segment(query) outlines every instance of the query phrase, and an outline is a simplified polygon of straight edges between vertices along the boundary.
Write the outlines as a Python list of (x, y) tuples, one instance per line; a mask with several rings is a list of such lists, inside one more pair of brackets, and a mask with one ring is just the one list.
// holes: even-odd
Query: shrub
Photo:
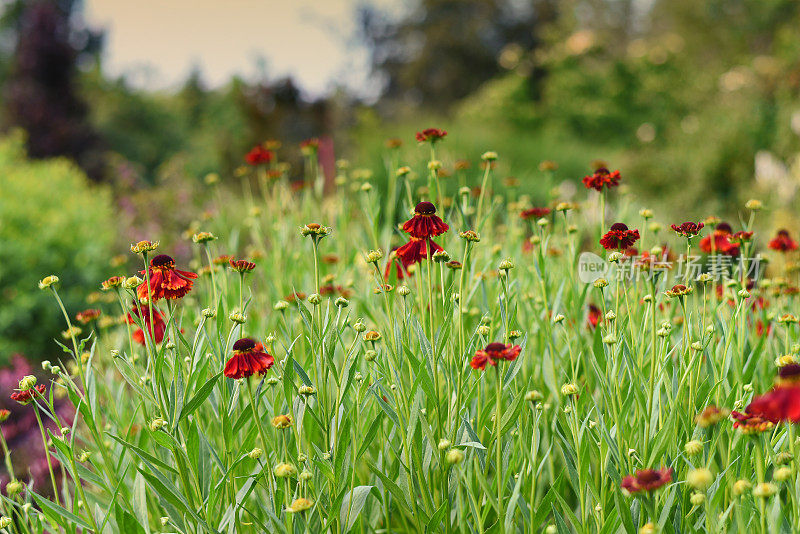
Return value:
[(88, 185), (86, 177), (76, 166), (65, 159), (37, 161), (28, 160), (24, 151), (22, 134), (15, 134), (0, 141), (0, 269), (0, 347), (0, 362), (5, 363), (13, 352), (21, 352), (38, 359), (58, 349), (51, 341), (63, 329), (59, 309), (53, 309), (50, 296), (35, 290), (37, 281), (47, 275), (56, 274), (60, 277), (63, 296), (68, 309), (77, 310), (84, 308), (85, 288), (94, 286), (108, 269), (107, 251), (115, 234), (112, 207), (108, 190)]

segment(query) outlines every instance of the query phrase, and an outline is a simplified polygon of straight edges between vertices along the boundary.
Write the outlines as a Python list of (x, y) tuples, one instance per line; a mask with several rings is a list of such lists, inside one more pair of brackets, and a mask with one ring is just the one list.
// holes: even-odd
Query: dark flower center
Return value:
[(436, 209), (433, 203), (426, 201), (424, 201), (417, 204), (415, 208), (415, 213), (422, 215), (432, 215), (436, 213)]
[(627, 225), (623, 223), (615, 223), (611, 226), (610, 230), (613, 231), (627, 231), (628, 229)]
[(171, 267), (174, 266), (174, 262), (173, 258), (169, 256), (164, 254), (160, 254), (152, 258), (150, 263), (152, 267), (159, 268)]
[(502, 343), (496, 342), (494, 342), (487, 345), (485, 350), (488, 352), (501, 352), (505, 350), (506, 349), (506, 345)]
[(725, 222), (721, 222), (716, 226), (716, 230), (722, 232), (726, 233), (730, 233), (732, 232), (732, 228), (729, 224)]
[(779, 373), (780, 378), (789, 379), (793, 379), (800, 378), (800, 364), (789, 364), (780, 368)]
[(782, 229), (777, 232), (777, 236), (787, 238), (789, 237), (789, 233), (788, 230), (784, 229)]
[(655, 482), (659, 480), (660, 476), (658, 472), (654, 470), (646, 470), (638, 473), (637, 477), (640, 483), (644, 483), (646, 484)]
[(242, 338), (235, 342), (233, 346), (233, 350), (239, 352), (246, 352), (254, 349), (256, 345), (256, 341), (250, 338)]

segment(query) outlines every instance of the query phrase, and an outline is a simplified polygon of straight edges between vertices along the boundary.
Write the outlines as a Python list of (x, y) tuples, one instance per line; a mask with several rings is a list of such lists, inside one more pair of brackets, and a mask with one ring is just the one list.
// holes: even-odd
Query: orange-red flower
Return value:
[(522, 211), (520, 215), (521, 219), (539, 219), (545, 217), (551, 213), (551, 209), (546, 207), (537, 207)]
[(101, 311), (98, 309), (87, 309), (77, 313), (75, 318), (79, 323), (83, 324), (87, 324), (91, 321), (95, 320), (101, 315)]
[(770, 249), (782, 252), (786, 252), (798, 249), (798, 243), (791, 238), (789, 233), (786, 229), (782, 229), (777, 232), (776, 237), (771, 240), (768, 245)]
[(45, 384), (39, 384), (33, 388), (26, 390), (20, 391), (16, 391), (10, 395), (11, 400), (15, 401), (22, 405), (26, 405), (31, 403), (34, 398), (34, 390), (39, 397), (44, 396), (46, 389)]
[(793, 385), (778, 385), (765, 394), (753, 398), (751, 402), (746, 408), (746, 413), (761, 417), (773, 423), (784, 422), (790, 422), (795, 423), (800, 422), (800, 387)]
[(734, 411), (731, 414), (734, 428), (739, 429), (742, 433), (749, 434), (761, 433), (769, 430), (774, 427), (774, 422), (759, 415)]
[(627, 226), (623, 223), (614, 223), (609, 230), (600, 240), (600, 244), (607, 250), (624, 250), (630, 248), (640, 237), (638, 230), (629, 230)]
[(245, 160), (248, 164), (253, 166), (270, 163), (273, 158), (273, 153), (265, 148), (261, 145), (255, 145), (245, 156)]
[(596, 328), (599, 323), (602, 322), (602, 312), (600, 308), (593, 304), (588, 304), (588, 310), (587, 323), (590, 329)]
[(233, 346), (233, 354), (224, 367), (224, 376), (234, 379), (239, 379), (249, 377), (256, 373), (263, 375), (271, 368), (274, 363), (274, 358), (264, 351), (262, 344), (250, 338), (242, 338), (235, 342)]
[[(157, 309), (153, 308), (152, 313), (152, 326), (150, 320), (150, 307), (144, 304), (139, 307), (133, 306), (131, 312), (127, 316), (127, 322), (130, 324), (137, 324), (134, 318), (134, 316), (140, 319), (139, 324), (145, 324), (151, 337), (158, 344), (163, 341), (166, 331), (166, 324), (161, 313)], [(132, 335), (133, 340), (142, 345), (145, 345), (145, 336), (142, 328), (138, 328)]]
[(469, 365), (474, 369), (484, 370), (487, 364), (495, 367), (500, 360), (513, 361), (518, 357), (522, 348), (518, 345), (505, 344), (497, 342), (488, 344), (483, 350), (477, 350)]
[(409, 266), (418, 263), (427, 258), (428, 250), (427, 242), (430, 242), (431, 253), (435, 253), (444, 249), (440, 246), (429, 239), (411, 237), (408, 243), (398, 248), (395, 252), (396, 256), (401, 262), (403, 269), (407, 270)]
[[(148, 293), (147, 279), (138, 287), (138, 295), (140, 299), (147, 299), (149, 292), (151, 301), (156, 301), (162, 298), (171, 299), (183, 298), (192, 288), (193, 284), (192, 279), (198, 278), (196, 273), (175, 269), (175, 262), (170, 256), (162, 254), (151, 258), (149, 272), (151, 289)], [(140, 272), (145, 275), (145, 270)]]
[(428, 128), (421, 131), (422, 132), (417, 132), (415, 137), (417, 141), (421, 143), (426, 142), (430, 142), (434, 144), (445, 137), (447, 135), (447, 131), (441, 129), (435, 128)]
[(621, 487), (631, 493), (635, 493), (645, 491), (651, 492), (667, 484), (672, 480), (673, 468), (663, 468), (658, 470), (652, 469), (637, 470), (635, 475), (628, 475), (622, 479)]
[(718, 253), (729, 256), (735, 257), (739, 255), (739, 244), (732, 242), (734, 235), (731, 227), (728, 223), (722, 222), (716, 225), (713, 233), (702, 238), (699, 243), (700, 249), (706, 253)]
[(587, 189), (594, 189), (601, 192), (603, 188), (612, 188), (618, 186), (621, 178), (620, 172), (617, 170), (611, 173), (606, 167), (601, 167), (596, 169), (593, 174), (583, 177), (582, 181)]
[(432, 202), (424, 201), (417, 204), (415, 208), (415, 213), (413, 217), (404, 223), (403, 230), (416, 238), (427, 238), (440, 235), (448, 231), (449, 227), (441, 218), (436, 215), (436, 208)]

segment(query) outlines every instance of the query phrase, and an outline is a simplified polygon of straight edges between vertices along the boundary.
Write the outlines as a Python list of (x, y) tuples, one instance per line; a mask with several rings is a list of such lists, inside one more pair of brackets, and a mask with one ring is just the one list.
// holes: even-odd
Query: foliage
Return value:
[(97, 279), (108, 272), (109, 259), (107, 255), (116, 234), (109, 193), (101, 188), (88, 186), (85, 175), (65, 158), (42, 161), (28, 160), (25, 155), (23, 135), (17, 134), (0, 141), (0, 266), (0, 294), (4, 303), (0, 308), (0, 344), (3, 348), (0, 357), (5, 362), (17, 351), (35, 359), (51, 356), (57, 350), (52, 342), (64, 329), (58, 311), (53, 309), (47, 296), (31, 290), (47, 274), (58, 271), (64, 285), (64, 300), (73, 312), (79, 311), (86, 298), (86, 288), (95, 287)]
[[(252, 169), (257, 179), (241, 201), (227, 200), (194, 238), (193, 259), (176, 266), (201, 273), (192, 286), (170, 285), (187, 293), (181, 299), (151, 302), (166, 326), (163, 342), (137, 332), (149, 321), (134, 313), (126, 326), (112, 320), (130, 313), (147, 286), (110, 284), (95, 338), (72, 337), (48, 387), (55, 397), (66, 396), (77, 409), (73, 428), (50, 435), (52, 458), (63, 466), (66, 481), (58, 501), (43, 498), (38, 485), (3, 500), (7, 516), (17, 515), (21, 532), (80, 528), (86, 531), (267, 532), (513, 532), (649, 532), (673, 528), (678, 531), (767, 531), (767, 525), (798, 526), (795, 426), (783, 422), (759, 427), (764, 433), (745, 434), (723, 418), (695, 419), (709, 405), (744, 411), (754, 396), (770, 389), (777, 369), (798, 359), (797, 298), (797, 275), (791, 266), (797, 252), (767, 252), (773, 261), (754, 286), (717, 253), (700, 253), (699, 244), (664, 230), (673, 220), (646, 210), (623, 189), (578, 192), (565, 204), (562, 192), (545, 186), (535, 205), (508, 188), (496, 191), (495, 153), (452, 180), (439, 177), (430, 161), (449, 160), (454, 131), (433, 148), (424, 145), (411, 173), (400, 172), (396, 153), (386, 154), (388, 194), (378, 193), (358, 167), (341, 164), (337, 191), (324, 198), (313, 186), (293, 191), (284, 174)], [(450, 230), (434, 238), (458, 264), (423, 259), (403, 281), (382, 273), (391, 249), (409, 239), (397, 226), (424, 199), (434, 200)], [(677, 267), (648, 271), (645, 253), (621, 260), (594, 284), (580, 277), (581, 252), (596, 252), (604, 270), (612, 257), (596, 243), (612, 221), (637, 229), (637, 246)], [(254, 337), (274, 358), (263, 377), (229, 379), (223, 372), (237, 338)], [(749, 203), (744, 224), (732, 221), (733, 230), (763, 231), (741, 249), (742, 258), (762, 249), (768, 239), (758, 203)], [(645, 468), (673, 469), (671, 480), (657, 490), (640, 492), (623, 477)], [(478, 371), (473, 361), (490, 342), (518, 343), (521, 352)], [(675, 256), (685, 250), (701, 256), (710, 278), (678, 269)], [(215, 259), (222, 253), (255, 261), (254, 271), (239, 273)], [(138, 265), (172, 250), (142, 242)], [(80, 282), (63, 282), (42, 294), (81, 290)], [(524, 208), (553, 207), (538, 219), (519, 216)], [(707, 213), (686, 210), (682, 219), (701, 220)], [(50, 413), (51, 398), (28, 408)], [(536, 179), (548, 184), (552, 170), (536, 171)], [(43, 515), (26, 513), (25, 502), (33, 503)], [(794, 396), (791, 407), (796, 415), (800, 397)]]

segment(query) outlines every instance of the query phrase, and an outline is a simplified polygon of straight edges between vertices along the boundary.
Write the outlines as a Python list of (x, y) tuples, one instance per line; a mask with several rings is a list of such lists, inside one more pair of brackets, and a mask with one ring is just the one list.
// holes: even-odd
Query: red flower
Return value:
[(601, 167), (596, 169), (593, 174), (583, 177), (582, 181), (587, 189), (591, 188), (601, 192), (604, 187), (609, 188), (618, 186), (621, 178), (619, 171), (610, 172), (606, 167)]
[(541, 207), (537, 208), (533, 208), (525, 210), (521, 212), (520, 217), (527, 220), (530, 219), (539, 219), (545, 217), (551, 213), (551, 209), (546, 207)]
[(731, 235), (730, 239), (735, 242), (742, 243), (748, 242), (752, 240), (753, 232), (743, 231), (739, 231)]
[[(149, 271), (151, 288), (150, 295), (152, 301), (156, 301), (162, 298), (171, 299), (183, 298), (192, 288), (193, 283), (191, 279), (197, 278), (197, 274), (192, 272), (176, 270), (174, 261), (170, 256), (161, 254), (151, 258)], [(138, 295), (140, 299), (148, 299), (147, 279), (138, 288)], [(145, 275), (145, 270), (140, 272)]]
[(656, 469), (646, 469), (636, 471), (635, 475), (628, 475), (622, 479), (621, 487), (631, 493), (635, 493), (645, 491), (651, 492), (667, 484), (672, 480), (673, 470), (672, 468)]
[(234, 260), (232, 257), (229, 261), (229, 265), (232, 270), (239, 273), (244, 273), (252, 271), (256, 266), (256, 264), (247, 260)]
[(394, 265), (397, 280), (401, 280), (410, 274), (406, 270), (401, 259), (397, 255), (397, 251), (399, 247), (394, 247), (390, 253), (384, 272), (384, 278), (388, 281), (391, 275), (392, 267)]
[(800, 422), (800, 387), (784, 385), (775, 387), (767, 393), (753, 398), (751, 402), (746, 408), (746, 413), (761, 417), (773, 423), (784, 421), (795, 423)]
[(38, 397), (43, 397), (47, 387), (43, 384), (39, 384), (33, 388), (26, 390), (20, 391), (16, 391), (10, 395), (11, 400), (15, 401), (22, 405), (28, 405), (33, 401), (34, 397), (34, 391), (36, 392)]
[(483, 350), (477, 350), (469, 365), (474, 369), (484, 370), (487, 363), (495, 367), (500, 360), (513, 361), (518, 357), (522, 348), (518, 345), (505, 344), (497, 342), (488, 344)]
[(86, 324), (93, 320), (95, 320), (101, 315), (101, 311), (98, 309), (86, 309), (76, 314), (76, 320), (82, 324)]
[(430, 241), (431, 251), (433, 253), (443, 250), (439, 245), (427, 239), (411, 237), (410, 241), (396, 250), (395, 253), (400, 260), (404, 269), (407, 270), (409, 266), (418, 263), (427, 258), (427, 242)]
[(233, 346), (233, 356), (229, 359), (224, 368), (224, 375), (229, 378), (238, 379), (249, 377), (257, 373), (263, 375), (274, 365), (274, 358), (263, 350), (263, 345), (250, 338), (242, 338), (235, 342)]
[[(140, 318), (140, 325), (142, 322), (146, 326), (151, 337), (158, 345), (163, 341), (166, 331), (166, 324), (161, 313), (153, 307), (152, 313), (153, 323), (150, 323), (150, 307), (147, 305), (142, 305), (139, 307), (133, 306), (131, 312), (127, 317), (128, 324), (137, 324), (133, 316)], [(142, 328), (138, 328), (132, 335), (133, 340), (142, 345), (145, 345), (145, 336)]]
[(265, 148), (261, 145), (255, 145), (245, 156), (245, 161), (249, 164), (253, 166), (270, 163), (273, 158), (273, 153)]
[(415, 137), (417, 141), (421, 143), (429, 141), (433, 144), (442, 139), (447, 135), (447, 131), (441, 129), (433, 128), (427, 128), (421, 132), (417, 132)]
[(427, 238), (440, 235), (448, 231), (449, 227), (441, 218), (436, 215), (436, 209), (433, 203), (424, 201), (417, 204), (415, 208), (415, 213), (413, 217), (404, 223), (403, 230), (416, 238)]
[(731, 417), (734, 421), (733, 425), (735, 429), (737, 429), (746, 434), (751, 434), (764, 432), (769, 430), (774, 427), (774, 422), (755, 414), (739, 412), (735, 411), (731, 413)]
[(588, 305), (589, 312), (588, 310), (587, 323), (591, 330), (592, 329), (596, 328), (599, 323), (602, 322), (602, 312), (600, 308), (593, 304)]
[(624, 250), (631, 247), (640, 237), (638, 230), (629, 230), (625, 224), (621, 223), (615, 223), (610, 228), (609, 232), (604, 235), (600, 240), (600, 244), (607, 250)]
[(701, 239), (699, 243), (700, 249), (706, 253), (711, 253), (715, 252), (734, 257), (739, 255), (739, 245), (730, 241), (734, 236), (732, 233), (732, 229), (728, 223), (720, 222), (716, 227), (712, 235), (708, 235)]
[(698, 235), (700, 231), (704, 226), (704, 223), (685, 222), (679, 225), (673, 224), (672, 223), (671, 228), (679, 235), (688, 238), (690, 238)]
[(778, 251), (785, 252), (798, 249), (798, 243), (791, 238), (788, 231), (784, 229), (780, 229), (777, 233), (776, 237), (771, 240), (768, 245), (769, 248)]

